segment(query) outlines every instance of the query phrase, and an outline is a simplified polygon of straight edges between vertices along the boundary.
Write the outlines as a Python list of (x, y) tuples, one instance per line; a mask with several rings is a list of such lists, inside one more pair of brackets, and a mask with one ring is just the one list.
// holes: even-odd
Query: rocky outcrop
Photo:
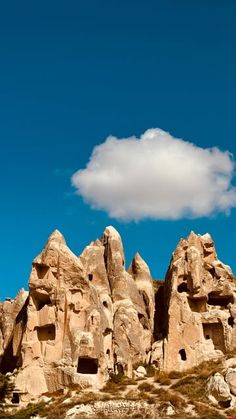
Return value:
[(214, 375), (210, 377), (207, 383), (206, 390), (206, 392), (208, 396), (210, 401), (214, 404), (221, 404), (221, 405), (226, 407), (230, 407), (232, 398), (229, 387), (225, 381), (223, 376), (219, 373), (215, 373)]
[[(151, 276), (149, 268), (138, 252), (126, 272), (123, 246), (119, 233), (111, 226), (105, 229), (101, 239), (96, 240), (86, 247), (79, 257), (72, 253), (60, 232), (56, 230), (49, 238), (43, 251), (34, 259), (29, 280), (29, 294), (22, 290), (14, 300), (8, 300), (0, 304), (0, 370), (4, 373), (14, 371), (16, 389), (22, 402), (36, 399), (43, 394), (53, 393), (70, 385), (91, 386), (101, 388), (109, 378), (110, 373), (123, 373), (131, 378), (139, 366), (151, 363), (158, 369), (182, 371), (199, 364), (204, 360), (219, 357), (236, 346), (236, 331), (235, 320), (236, 314), (234, 277), (229, 267), (218, 260), (212, 239), (208, 234), (201, 236), (191, 233), (186, 240), (182, 239), (173, 254), (165, 281), (157, 287)], [(233, 389), (234, 383), (234, 376), (232, 371), (227, 379)]]
[[(113, 227), (107, 227), (101, 240), (97, 240), (86, 247), (79, 258), (71, 252), (60, 232), (56, 231), (50, 236), (44, 250), (34, 259), (29, 282), (29, 294), (25, 311), (24, 324), (17, 333), (18, 321), (16, 316), (14, 333), (12, 332), (14, 320), (13, 307), (9, 316), (8, 335), (2, 327), (3, 342), (8, 341), (8, 336), (13, 333), (13, 357), (18, 357), (18, 362), (14, 365), (19, 369), (16, 380), (16, 387), (21, 395), (21, 400), (26, 401), (33, 398), (37, 399), (42, 394), (55, 392), (71, 384), (91, 385), (100, 388), (107, 380), (110, 372), (122, 372), (132, 377), (133, 366), (138, 363), (144, 363), (151, 349), (153, 330), (153, 298), (152, 281), (144, 261), (137, 255), (133, 262), (134, 272), (129, 273), (125, 271), (123, 247), (120, 236)], [(9, 303), (3, 314), (9, 309), (8, 305), (18, 306), (19, 296), (14, 302)], [(143, 292), (145, 279), (147, 283), (147, 295)], [(6, 326), (4, 319), (1, 324)]]
[(209, 234), (201, 236), (192, 232), (186, 240), (182, 239), (173, 254), (170, 266), (168, 270), (163, 290), (165, 305), (162, 313), (162, 321), (163, 353), (163, 369), (168, 370), (184, 370), (194, 366), (205, 360), (222, 356), (224, 352), (231, 350), (236, 346), (236, 328), (234, 319), (236, 314), (235, 295), (235, 281), (230, 267), (222, 263), (217, 257), (212, 239)]
[(236, 368), (228, 367), (227, 368), (227, 364), (234, 362), (235, 364), (235, 358), (230, 358), (224, 363), (225, 368), (221, 369), (221, 373), (218, 372), (209, 377), (206, 384), (206, 394), (208, 398), (213, 404), (224, 408), (231, 407), (235, 407), (236, 401)]

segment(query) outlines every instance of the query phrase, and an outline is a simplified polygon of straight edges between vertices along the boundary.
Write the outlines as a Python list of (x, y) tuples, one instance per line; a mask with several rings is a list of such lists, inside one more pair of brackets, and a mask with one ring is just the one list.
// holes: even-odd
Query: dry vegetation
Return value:
[[(115, 375), (111, 375), (110, 379), (100, 393), (94, 393), (88, 389), (84, 391), (78, 386), (72, 386), (66, 394), (58, 393), (54, 395), (49, 403), (40, 403), (36, 405), (29, 405), (25, 408), (11, 413), (0, 412), (0, 419), (28, 419), (36, 415), (50, 419), (64, 419), (67, 411), (76, 405), (82, 404), (92, 404), (97, 400), (105, 401), (115, 399), (121, 399), (135, 401), (145, 400), (146, 403), (156, 405), (157, 413), (164, 411), (171, 404), (175, 410), (174, 418), (181, 418), (185, 417), (185, 409), (189, 408), (194, 410), (199, 419), (221, 419), (225, 417), (221, 410), (211, 406), (205, 396), (205, 386), (208, 377), (213, 374), (222, 370), (222, 362), (208, 361), (188, 371), (183, 373), (172, 371), (169, 373), (157, 372), (153, 367), (149, 369), (145, 366), (148, 371), (148, 377), (140, 382), (139, 379), (130, 379), (121, 374)], [(138, 412), (128, 414), (129, 419), (141, 419), (142, 415)], [(93, 419), (105, 419), (107, 415), (99, 413), (99, 415), (93, 415)], [(7, 385), (3, 379), (2, 384), (3, 394), (5, 394)], [(228, 409), (229, 415), (236, 416), (236, 411), (232, 409)], [(86, 415), (81, 414), (80, 419), (86, 418)], [(117, 419), (114, 414), (111, 419)], [(121, 418), (126, 419), (125, 414)], [(145, 418), (148, 419), (148, 412)]]
[(142, 383), (138, 385), (138, 390), (146, 392), (151, 392), (156, 388), (153, 385), (145, 381), (143, 382)]
[(208, 405), (208, 406), (198, 402), (194, 402), (195, 409), (199, 419), (225, 419), (225, 415), (224, 414), (220, 412)]
[(186, 396), (192, 401), (204, 399), (205, 395), (205, 387), (206, 379), (201, 377), (195, 376), (187, 376), (171, 386), (171, 389), (175, 390)]

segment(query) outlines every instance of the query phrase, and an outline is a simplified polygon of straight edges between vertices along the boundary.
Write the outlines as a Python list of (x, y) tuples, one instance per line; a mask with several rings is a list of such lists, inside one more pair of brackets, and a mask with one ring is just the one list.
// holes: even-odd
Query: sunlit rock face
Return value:
[(236, 347), (236, 327), (235, 282), (231, 269), (218, 260), (212, 239), (208, 234), (202, 236), (191, 233), (187, 239), (181, 239), (174, 253), (164, 282), (160, 283), (153, 281), (148, 266), (137, 252), (126, 272), (123, 247), (120, 235), (112, 226), (105, 229), (101, 239), (96, 240), (86, 247), (79, 257), (71, 252), (60, 232), (56, 231), (50, 236), (43, 251), (33, 261), (29, 284), (29, 293), (21, 290), (15, 300), (6, 299), (0, 306), (0, 372), (5, 373), (14, 371), (15, 389), (21, 401), (37, 400), (42, 394), (51, 394), (72, 384), (89, 385), (95, 388), (101, 388), (109, 378), (109, 374), (122, 372), (131, 378), (137, 365), (150, 363), (163, 370), (185, 370), (212, 358), (222, 357), (225, 352)]
[(235, 293), (235, 281), (230, 267), (218, 260), (213, 242), (209, 234), (201, 236), (192, 232), (186, 240), (182, 239), (173, 254), (166, 278), (163, 291), (165, 302), (162, 314), (164, 327), (161, 332), (164, 339), (164, 352), (163, 366), (164, 370), (182, 370), (190, 368), (207, 359), (221, 356), (225, 351), (233, 349), (236, 345), (236, 326), (234, 320), (236, 316)]
[[(91, 385), (100, 388), (107, 381), (110, 372), (122, 371), (131, 377), (133, 366), (138, 362), (144, 363), (151, 350), (154, 309), (149, 307), (153, 298), (152, 283), (149, 273), (147, 278), (150, 301), (145, 299), (136, 279), (125, 270), (123, 248), (120, 236), (113, 227), (107, 227), (101, 240), (96, 240), (86, 247), (79, 258), (71, 252), (60, 232), (56, 231), (49, 237), (45, 249), (34, 259), (29, 282), (29, 296), (26, 303), (24, 321), (19, 338), (14, 335), (13, 344), (15, 350), (10, 359), (2, 358), (1, 368), (7, 372), (9, 363), (17, 355), (17, 362), (15, 366), (19, 368), (16, 380), (16, 387), (20, 394), (23, 402), (47, 393), (52, 393), (71, 384)], [(9, 335), (17, 322), (12, 313), (10, 318)], [(8, 338), (2, 326), (2, 352), (4, 353), (4, 343)], [(10, 305), (16, 305), (17, 300)], [(1, 323), (6, 324), (6, 320)]]

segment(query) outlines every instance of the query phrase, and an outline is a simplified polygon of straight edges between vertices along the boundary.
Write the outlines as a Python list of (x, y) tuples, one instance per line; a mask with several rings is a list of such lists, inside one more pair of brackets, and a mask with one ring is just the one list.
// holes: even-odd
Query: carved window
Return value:
[(38, 327), (36, 328), (37, 332), (38, 340), (40, 341), (55, 340), (55, 325), (51, 324), (53, 325), (42, 326), (44, 327)]
[(186, 361), (187, 359), (186, 353), (185, 349), (181, 349), (179, 352), (180, 357), (182, 361)]
[(77, 372), (83, 374), (97, 374), (98, 370), (98, 359), (94, 358), (84, 357), (79, 357), (78, 361)]
[(184, 282), (180, 284), (177, 289), (179, 293), (188, 292), (187, 284)]

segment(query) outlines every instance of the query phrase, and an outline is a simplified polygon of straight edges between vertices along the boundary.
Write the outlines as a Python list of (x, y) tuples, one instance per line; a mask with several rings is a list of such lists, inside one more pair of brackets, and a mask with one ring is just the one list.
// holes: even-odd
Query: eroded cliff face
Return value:
[(234, 320), (236, 315), (235, 294), (236, 290), (234, 277), (230, 268), (217, 259), (213, 241), (209, 234), (201, 236), (197, 235), (192, 232), (186, 240), (181, 240), (173, 254), (172, 260), (168, 271), (164, 286), (165, 307), (163, 312), (164, 324), (163, 336), (164, 340), (164, 350), (163, 369), (168, 370), (182, 370), (190, 368), (205, 360), (219, 356), (228, 351), (232, 350), (236, 345), (236, 326)]
[(0, 369), (3, 373), (15, 371), (15, 388), (22, 402), (37, 399), (43, 394), (53, 393), (72, 384), (91, 385), (100, 389), (109, 378), (109, 374), (121, 372), (131, 377), (134, 369), (138, 364), (152, 363), (158, 368), (169, 370), (185, 370), (211, 357), (219, 357), (236, 346), (236, 328), (234, 321), (236, 314), (234, 277), (229, 267), (218, 261), (212, 239), (208, 234), (201, 236), (191, 233), (187, 240), (182, 239), (174, 252), (165, 282), (155, 292), (149, 268), (140, 255), (136, 254), (128, 270), (125, 270), (125, 261), (122, 241), (117, 231), (112, 227), (106, 227), (102, 237), (88, 245), (79, 257), (71, 252), (60, 232), (56, 231), (50, 236), (44, 250), (34, 259), (29, 282), (29, 293), (21, 290), (15, 300), (8, 300), (0, 304)]
[[(132, 376), (133, 365), (139, 362), (144, 363), (151, 349), (153, 330), (153, 314), (154, 310), (152, 282), (149, 274), (147, 279), (148, 285), (147, 296), (139, 285), (139, 280), (135, 271), (130, 274), (125, 270), (123, 248), (120, 236), (113, 227), (107, 227), (101, 240), (97, 240), (86, 247), (80, 257), (73, 254), (67, 246), (63, 237), (57, 230), (50, 236), (44, 250), (33, 262), (32, 270), (29, 281), (29, 296), (19, 305), (19, 297), (13, 302), (4, 301), (2, 311), (2, 360), (0, 368), (3, 372), (12, 371), (13, 359), (17, 360), (13, 368), (17, 367), (16, 387), (23, 402), (47, 393), (52, 393), (71, 384), (89, 384), (95, 387), (102, 387), (107, 380), (110, 372), (123, 371), (127, 376)], [(146, 265), (139, 256), (139, 262), (132, 262), (134, 267), (139, 263), (139, 274), (145, 281)], [(10, 338), (13, 350), (10, 359), (5, 353)], [(17, 314), (24, 305), (24, 321), (18, 321)], [(4, 317), (4, 313), (10, 310), (11, 313)], [(144, 271), (142, 275), (142, 263)]]

